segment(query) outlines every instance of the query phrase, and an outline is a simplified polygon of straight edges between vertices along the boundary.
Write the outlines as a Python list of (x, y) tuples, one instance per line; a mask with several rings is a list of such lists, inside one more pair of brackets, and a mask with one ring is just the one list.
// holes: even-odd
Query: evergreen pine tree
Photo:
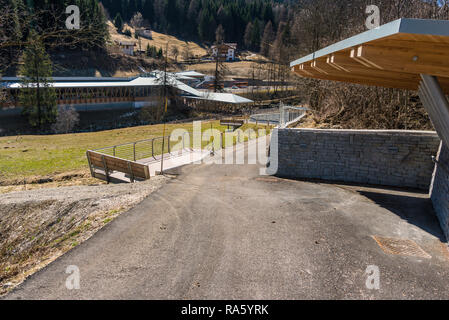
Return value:
[(55, 121), (57, 114), (57, 98), (55, 89), (50, 86), (52, 71), (52, 63), (49, 56), (46, 52), (43, 44), (39, 39), (34, 32), (31, 32), (28, 38), (28, 45), (25, 49), (23, 56), (23, 65), (20, 69), (20, 74), (22, 77), (22, 89), (19, 97), (21, 105), (23, 108), (23, 113), (28, 119), (31, 126), (41, 129), (43, 125), (49, 124)]
[(246, 27), (244, 37), (244, 43), (247, 48), (251, 48), (252, 46), (252, 42), (253, 28), (253, 24), (250, 22), (249, 22)]
[(121, 16), (118, 12), (114, 20), (114, 24), (117, 29), (118, 32), (120, 33), (122, 31), (123, 27), (123, 21)]
[(254, 23), (252, 32), (251, 37), (251, 45), (254, 50), (258, 50), (260, 46), (261, 34), (260, 25), (259, 20), (256, 19), (255, 23)]

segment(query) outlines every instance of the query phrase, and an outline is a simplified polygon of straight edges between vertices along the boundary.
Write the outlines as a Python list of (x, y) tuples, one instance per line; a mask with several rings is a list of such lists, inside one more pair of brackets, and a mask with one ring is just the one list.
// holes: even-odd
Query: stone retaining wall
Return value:
[(379, 130), (330, 130), (308, 129), (279, 129), (279, 152), (278, 175), (283, 177), (315, 179), (403, 187), (429, 189), (434, 168), (434, 164), (431, 157), (437, 155), (440, 140), (435, 132), (419, 131)]

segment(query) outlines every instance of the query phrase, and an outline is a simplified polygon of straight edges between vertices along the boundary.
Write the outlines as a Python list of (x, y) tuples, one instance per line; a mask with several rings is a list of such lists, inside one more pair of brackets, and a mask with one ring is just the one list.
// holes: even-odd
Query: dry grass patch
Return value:
[[(207, 49), (201, 46), (194, 42), (190, 41), (184, 41), (177, 38), (173, 36), (160, 33), (152, 31), (152, 40), (140, 37), (142, 45), (142, 50), (146, 49), (147, 45), (154, 46), (158, 48), (162, 48), (165, 52), (166, 44), (168, 43), (170, 48), (176, 47), (179, 52), (179, 60), (182, 60), (182, 53), (187, 45), (188, 45), (191, 55), (201, 57), (207, 54)], [(123, 34), (119, 34), (111, 21), (108, 22), (109, 33), (112, 40), (134, 41), (139, 42), (134, 37), (135, 31), (132, 27), (125, 23), (123, 30), (129, 29), (133, 33), (131, 38)]]
[(133, 207), (165, 183), (169, 177), (158, 176), (142, 183), (112, 185), (78, 186), (34, 190), (25, 192), (18, 192), (0, 195), (0, 295), (5, 293), (21, 282), (34, 272), (42, 268), (66, 252), (82, 243), (122, 213)]
[[(250, 76), (251, 72), (251, 65), (255, 62), (247, 61), (238, 61), (236, 62), (227, 62), (223, 63), (226, 67), (228, 71), (227, 76), (241, 77), (246, 78)], [(206, 74), (213, 75), (215, 71), (215, 67), (216, 67), (214, 62), (208, 62), (206, 63), (194, 64), (186, 66), (186, 70), (194, 70)]]

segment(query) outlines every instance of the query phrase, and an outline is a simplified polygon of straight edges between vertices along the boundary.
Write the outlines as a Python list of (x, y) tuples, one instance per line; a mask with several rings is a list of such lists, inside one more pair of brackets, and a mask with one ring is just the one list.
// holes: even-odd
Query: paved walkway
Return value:
[[(443, 236), (426, 195), (409, 192), (294, 181), (259, 176), (259, 168), (255, 165), (191, 165), (176, 169), (178, 176), (129, 212), (122, 215), (91, 238), (27, 280), (23, 285), (9, 295), (8, 299), (304, 299), (374, 299), (449, 298), (449, 254), (440, 241)], [(385, 253), (373, 239), (373, 235), (413, 240), (430, 255), (430, 259), (389, 254)], [(79, 266), (81, 280), (79, 290), (68, 290), (65, 285), (68, 265)], [(369, 290), (366, 286), (366, 268), (371, 265), (378, 265), (380, 272), (380, 290)]]

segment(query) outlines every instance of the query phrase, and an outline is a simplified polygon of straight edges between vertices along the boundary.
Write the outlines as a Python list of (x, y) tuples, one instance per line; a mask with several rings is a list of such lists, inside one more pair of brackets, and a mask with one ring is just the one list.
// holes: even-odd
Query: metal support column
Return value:
[(441, 140), (449, 147), (449, 103), (438, 81), (437, 77), (423, 74), (421, 76), (422, 80), (419, 87), (419, 94), (423, 104), (428, 113), (431, 120)]

